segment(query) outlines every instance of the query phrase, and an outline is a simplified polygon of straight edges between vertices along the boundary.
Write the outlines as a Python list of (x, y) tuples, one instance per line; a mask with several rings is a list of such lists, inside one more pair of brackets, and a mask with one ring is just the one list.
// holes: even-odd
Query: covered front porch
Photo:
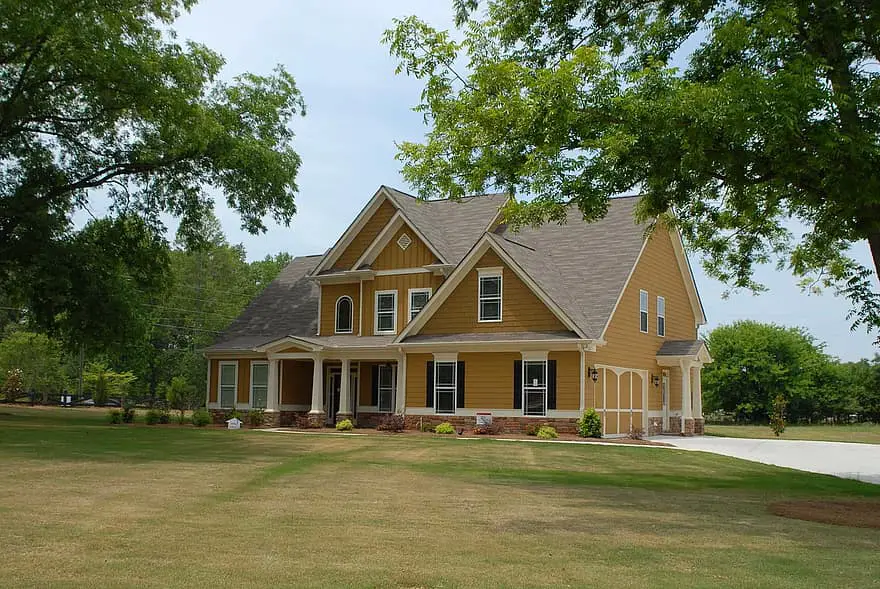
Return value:
[[(702, 407), (702, 367), (712, 361), (705, 344), (701, 339), (692, 341), (666, 341), (657, 353), (656, 360), (658, 365), (663, 368), (662, 387), (662, 432), (683, 435), (702, 435), (704, 431), (704, 421)], [(680, 391), (673, 391), (671, 385), (673, 380), (680, 385)], [(680, 403), (676, 402), (675, 395), (680, 395)]]

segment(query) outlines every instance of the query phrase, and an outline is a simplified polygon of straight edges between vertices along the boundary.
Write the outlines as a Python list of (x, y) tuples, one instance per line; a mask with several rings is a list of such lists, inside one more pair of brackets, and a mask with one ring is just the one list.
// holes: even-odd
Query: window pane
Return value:
[(377, 307), (379, 311), (394, 311), (394, 295), (390, 294), (382, 294), (378, 296), (378, 303)]
[(640, 329), (643, 333), (648, 331), (648, 312), (640, 312)]
[(220, 381), (221, 385), (234, 385), (236, 368), (235, 365), (229, 364), (221, 365), (220, 372)]
[(658, 317), (658, 335), (663, 336), (665, 336), (665, 318), (661, 317)]
[(480, 320), (497, 320), (501, 318), (501, 307), (500, 302), (496, 300), (497, 301), (480, 301)]
[(645, 291), (640, 291), (640, 311), (647, 312), (648, 308), (648, 293)]
[(497, 296), (500, 294), (501, 282), (501, 278), (496, 276), (494, 277), (480, 277), (480, 296), (483, 297)]
[(426, 304), (428, 300), (428, 292), (418, 292), (416, 293), (412, 293), (411, 298), (411, 311), (413, 315), (422, 309)]
[(255, 386), (253, 389), (253, 406), (256, 408), (261, 408), (265, 409), (267, 405), (267, 394), (268, 390), (266, 386)]
[(255, 364), (252, 368), (253, 380), (253, 384), (256, 388), (256, 386), (268, 386), (268, 364)]
[(393, 331), (394, 327), (394, 319), (393, 314), (383, 313), (378, 316), (378, 331)]
[(531, 387), (541, 387), (546, 386), (546, 364), (543, 362), (525, 362), (525, 374), (524, 385)]
[(524, 413), (527, 415), (545, 415), (545, 391), (540, 392), (527, 392), (525, 396), (525, 409)]
[(439, 386), (446, 385), (455, 387), (455, 364), (451, 362), (435, 362), (436, 376), (436, 384)]
[(665, 299), (662, 297), (658, 297), (657, 302), (657, 311), (658, 315), (665, 315)]
[(348, 299), (343, 299), (338, 302), (337, 308), (336, 329), (337, 332), (346, 331), (351, 331), (352, 327), (352, 302)]
[(437, 413), (455, 413), (455, 390), (450, 388), (443, 389), (437, 388)]

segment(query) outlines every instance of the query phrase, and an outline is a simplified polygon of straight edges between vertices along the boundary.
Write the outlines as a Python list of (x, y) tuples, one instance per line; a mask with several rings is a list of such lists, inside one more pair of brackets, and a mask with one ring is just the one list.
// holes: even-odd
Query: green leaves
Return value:
[[(880, 59), (880, 19), (873, 8), (838, 1), (818, 5), (793, 2), (755, 3), (605, 1), (466, 0), (454, 2), (460, 42), (413, 17), (397, 21), (384, 38), (399, 64), (397, 68), (426, 82), (419, 107), (431, 127), (423, 142), (399, 145), (404, 177), (425, 197), (454, 197), (501, 188), (526, 197), (506, 208), (507, 220), (514, 225), (558, 221), (568, 203), (578, 206), (587, 221), (601, 217), (612, 195), (637, 191), (645, 195), (639, 210), (643, 219), (665, 216), (705, 258), (706, 271), (735, 288), (762, 289), (752, 276), (755, 265), (775, 260), (799, 276), (822, 281), (853, 303), (853, 327), (880, 327), (875, 277), (846, 253), (850, 244), (868, 239), (874, 252), (880, 251), (880, 152), (880, 73), (871, 64)], [(791, 219), (808, 228), (802, 239), (785, 228)], [(672, 54), (684, 57), (685, 69), (672, 68)]]

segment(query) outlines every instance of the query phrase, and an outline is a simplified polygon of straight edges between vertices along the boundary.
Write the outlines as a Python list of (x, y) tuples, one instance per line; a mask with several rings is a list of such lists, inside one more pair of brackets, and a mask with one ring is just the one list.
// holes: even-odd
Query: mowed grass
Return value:
[(848, 528), (769, 515), (766, 505), (777, 500), (807, 499), (872, 501), (880, 508), (880, 486), (810, 474), (701, 453), (642, 447), (617, 447), (394, 436), (343, 436), (104, 425), (102, 412), (0, 408), (0, 501), (4, 562), (0, 583), (4, 587), (498, 587), (586, 586), (617, 587), (872, 587), (880, 582), (880, 530)]
[[(880, 424), (869, 424), (836, 425), (788, 425), (783, 433), (778, 439), (830, 441), (880, 444)], [(705, 425), (706, 435), (727, 437), (769, 439), (777, 439), (768, 425)]]

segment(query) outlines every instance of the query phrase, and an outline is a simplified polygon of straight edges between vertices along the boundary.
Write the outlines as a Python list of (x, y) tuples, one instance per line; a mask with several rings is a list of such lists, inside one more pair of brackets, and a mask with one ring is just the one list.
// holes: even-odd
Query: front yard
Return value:
[[(880, 444), (880, 424), (866, 424), (847, 425), (788, 425), (779, 439), (828, 441), (865, 443)], [(705, 435), (742, 438), (777, 439), (768, 425), (705, 425)]]
[(397, 436), (328, 436), (185, 428), (105, 425), (103, 413), (72, 410), (40, 410), (0, 407), (0, 516), (3, 522), (4, 587), (167, 587), (382, 586), (419, 587), (497, 586), (734, 587), (875, 586), (880, 575), (880, 531), (807, 522), (770, 515), (767, 505), (782, 500), (852, 500), (880, 504), (880, 486), (794, 471), (707, 454), (646, 447), (616, 447)]

